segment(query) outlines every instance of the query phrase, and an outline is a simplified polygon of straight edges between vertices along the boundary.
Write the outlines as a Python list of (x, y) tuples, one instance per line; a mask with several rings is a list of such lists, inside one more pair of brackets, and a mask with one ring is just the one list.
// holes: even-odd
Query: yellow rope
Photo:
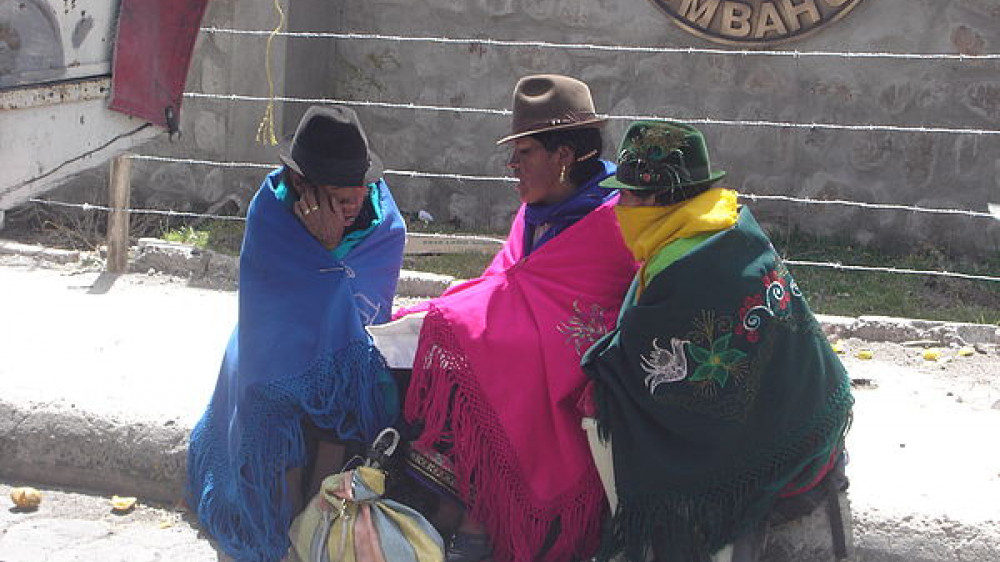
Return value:
[(268, 38), (266, 45), (266, 54), (265, 59), (266, 73), (269, 90), (269, 99), (262, 118), (258, 126), (256, 141), (261, 144), (270, 144), (272, 147), (278, 143), (275, 133), (274, 117), (275, 111), (275, 92), (271, 61), (272, 42), (276, 35), (281, 32), (285, 25), (285, 14), (280, 5), (280, 0), (274, 0), (274, 6), (280, 17), (278, 25), (271, 33)]

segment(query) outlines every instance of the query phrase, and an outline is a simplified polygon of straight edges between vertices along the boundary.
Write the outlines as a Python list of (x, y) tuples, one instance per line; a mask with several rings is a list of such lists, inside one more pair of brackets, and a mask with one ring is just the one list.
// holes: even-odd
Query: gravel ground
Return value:
[[(1000, 373), (1000, 353), (995, 342), (970, 346), (946, 345), (932, 338), (903, 343), (850, 338), (835, 341), (855, 383), (855, 421), (848, 442), (851, 459), (848, 469), (858, 561), (1000, 561)], [(235, 292), (204, 289), (185, 278), (151, 271), (115, 276), (101, 274), (101, 260), (90, 258), (29, 255), (0, 253), (0, 275), (7, 290), (0, 301), (5, 338), (0, 339), (0, 389), (6, 398), (19, 394), (16, 364), (47, 362), (83, 372), (93, 355), (101, 367), (80, 377), (58, 379), (64, 393), (79, 383), (79, 407), (98, 409), (112, 403), (121, 408), (158, 408), (190, 423), (199, 414), (201, 402), (190, 398), (210, 393), (224, 340), (234, 321)], [(185, 533), (180, 542), (204, 552), (205, 546), (174, 510), (144, 506), (126, 517), (109, 514), (106, 496), (79, 496), (72, 492), (53, 492), (46, 508), (30, 514), (6, 508), (0, 519), (7, 526), (0, 535), (0, 561), (61, 559), (55, 551), (52, 558), (8, 556), (18, 533), (57, 532), (64, 518), (88, 522), (77, 529), (80, 533), (132, 536), (124, 531), (129, 523), (142, 523), (146, 533), (163, 536), (160, 530)], [(160, 352), (161, 361), (183, 363), (183, 369), (206, 372), (185, 387), (185, 395), (176, 394), (154, 373), (144, 383), (148, 392), (157, 396), (156, 403), (132, 404), (116, 395), (133, 369), (123, 363), (139, 348), (148, 356)], [(135, 328), (93, 348), (72, 339), (112, 316), (140, 307), (148, 314)], [(181, 330), (202, 331), (209, 322), (213, 327), (203, 355), (179, 354), (152, 344), (185, 336)], [(33, 355), (33, 345), (46, 338), (59, 340), (65, 358)], [(188, 317), (189, 328), (160, 326), (180, 312)], [(82, 295), (107, 294), (111, 299), (80, 299)], [(397, 305), (411, 304), (420, 299), (399, 299)], [(9, 488), (0, 484), (0, 493), (5, 498)], [(86, 322), (75, 318), (88, 313)]]

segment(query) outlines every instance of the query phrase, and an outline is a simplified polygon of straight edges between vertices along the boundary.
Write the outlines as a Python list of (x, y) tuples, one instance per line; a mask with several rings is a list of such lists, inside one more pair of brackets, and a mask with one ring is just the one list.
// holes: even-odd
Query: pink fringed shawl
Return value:
[(418, 445), (448, 444), (460, 493), (472, 515), (486, 525), (493, 543), (495, 562), (536, 560), (552, 523), (559, 519), (560, 532), (541, 560), (554, 562), (590, 556), (598, 546), (605, 503), (602, 486), (590, 454), (577, 405), (588, 381), (579, 365), (580, 357), (594, 341), (614, 326), (621, 303), (637, 265), (623, 242), (613, 209), (615, 198), (594, 211), (523, 259), (523, 206), (515, 220), (506, 243), (482, 276), (450, 289), (440, 297), (401, 313), (405, 314), (427, 309), (405, 405), (406, 418), (426, 423)]

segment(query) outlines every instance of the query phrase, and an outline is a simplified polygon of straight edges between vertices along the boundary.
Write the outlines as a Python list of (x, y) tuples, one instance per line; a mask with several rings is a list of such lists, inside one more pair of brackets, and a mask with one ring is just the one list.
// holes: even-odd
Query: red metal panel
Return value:
[(193, 47), (208, 0), (121, 0), (119, 20), (114, 49), (112, 82), (111, 109), (143, 119), (173, 132), (177, 130), (184, 86)]

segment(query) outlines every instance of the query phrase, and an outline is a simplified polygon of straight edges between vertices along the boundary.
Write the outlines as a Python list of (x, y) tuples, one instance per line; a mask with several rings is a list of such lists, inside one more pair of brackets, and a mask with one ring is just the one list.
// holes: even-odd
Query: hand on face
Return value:
[(348, 224), (339, 201), (326, 191), (311, 185), (305, 186), (300, 185), (298, 201), (294, 204), (293, 208), (296, 215), (311, 235), (315, 238), (327, 249), (333, 249), (341, 242), (345, 228)]
[(303, 176), (290, 171), (292, 187), (299, 199), (293, 206), (293, 211), (312, 236), (328, 249), (332, 249), (339, 245), (347, 228), (352, 225), (361, 211), (369, 192), (368, 186), (350, 186), (316, 185)]

